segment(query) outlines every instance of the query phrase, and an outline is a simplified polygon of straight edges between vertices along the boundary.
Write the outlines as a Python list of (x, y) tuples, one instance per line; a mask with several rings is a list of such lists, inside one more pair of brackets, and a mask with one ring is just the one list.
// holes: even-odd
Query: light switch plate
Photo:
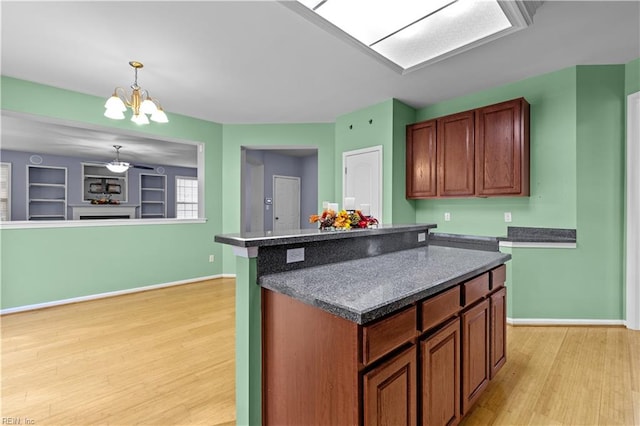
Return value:
[(426, 239), (426, 233), (422, 232), (420, 233), (418, 233), (418, 242), (424, 242)]

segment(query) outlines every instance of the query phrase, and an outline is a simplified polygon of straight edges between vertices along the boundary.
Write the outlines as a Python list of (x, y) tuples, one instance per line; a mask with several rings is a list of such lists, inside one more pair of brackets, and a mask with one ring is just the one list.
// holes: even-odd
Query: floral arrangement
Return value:
[(326, 209), (319, 215), (315, 214), (310, 216), (309, 221), (311, 223), (319, 222), (321, 230), (334, 228), (339, 229), (364, 228), (372, 227), (378, 224), (378, 220), (371, 216), (366, 216), (359, 210), (350, 211), (342, 210), (336, 213), (334, 210)]

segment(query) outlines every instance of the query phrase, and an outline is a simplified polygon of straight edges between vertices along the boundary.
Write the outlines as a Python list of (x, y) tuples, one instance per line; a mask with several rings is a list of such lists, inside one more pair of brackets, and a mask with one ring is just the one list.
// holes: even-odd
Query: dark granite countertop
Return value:
[(278, 273), (264, 275), (259, 278), (259, 283), (262, 287), (281, 293), (359, 324), (365, 324), (417, 301), (451, 287), (497, 266), (509, 260), (512, 256), (497, 251), (475, 250), (438, 246), (425, 246), (413, 249), (398, 251), (378, 256)]
[(280, 232), (262, 232), (240, 233), (224, 234), (215, 236), (214, 241), (225, 244), (240, 247), (250, 247), (273, 246), (285, 244), (296, 244), (340, 239), (364, 237), (411, 231), (417, 231), (437, 228), (436, 224), (381, 225), (376, 228), (333, 231), (314, 229), (306, 229), (288, 230)]
[(507, 236), (497, 238), (501, 241), (515, 242), (556, 243), (576, 243), (576, 239), (577, 237), (575, 229), (551, 228), (529, 227), (507, 227)]

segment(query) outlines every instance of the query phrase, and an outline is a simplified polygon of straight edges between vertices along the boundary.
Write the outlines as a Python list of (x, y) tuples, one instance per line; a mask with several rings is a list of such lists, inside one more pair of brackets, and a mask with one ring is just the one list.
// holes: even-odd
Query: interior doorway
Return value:
[(241, 151), (241, 204), (240, 208), (241, 228), (242, 232), (252, 232), (265, 233), (274, 230), (274, 210), (276, 199), (274, 193), (273, 176), (291, 176), (300, 178), (299, 191), (299, 222), (295, 225), (291, 224), (295, 229), (306, 228), (315, 228), (317, 224), (309, 224), (306, 218), (318, 212), (318, 183), (319, 179), (318, 164), (318, 151), (317, 147), (301, 146), (262, 146), (248, 147), (242, 146)]

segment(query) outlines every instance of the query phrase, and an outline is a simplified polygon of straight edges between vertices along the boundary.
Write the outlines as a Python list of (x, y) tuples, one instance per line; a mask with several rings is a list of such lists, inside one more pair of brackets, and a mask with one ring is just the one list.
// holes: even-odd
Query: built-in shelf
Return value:
[(27, 220), (66, 220), (67, 206), (67, 167), (55, 167), (36, 165), (27, 165)]
[(166, 218), (166, 176), (164, 175), (149, 174), (141, 173), (140, 176), (140, 218)]

